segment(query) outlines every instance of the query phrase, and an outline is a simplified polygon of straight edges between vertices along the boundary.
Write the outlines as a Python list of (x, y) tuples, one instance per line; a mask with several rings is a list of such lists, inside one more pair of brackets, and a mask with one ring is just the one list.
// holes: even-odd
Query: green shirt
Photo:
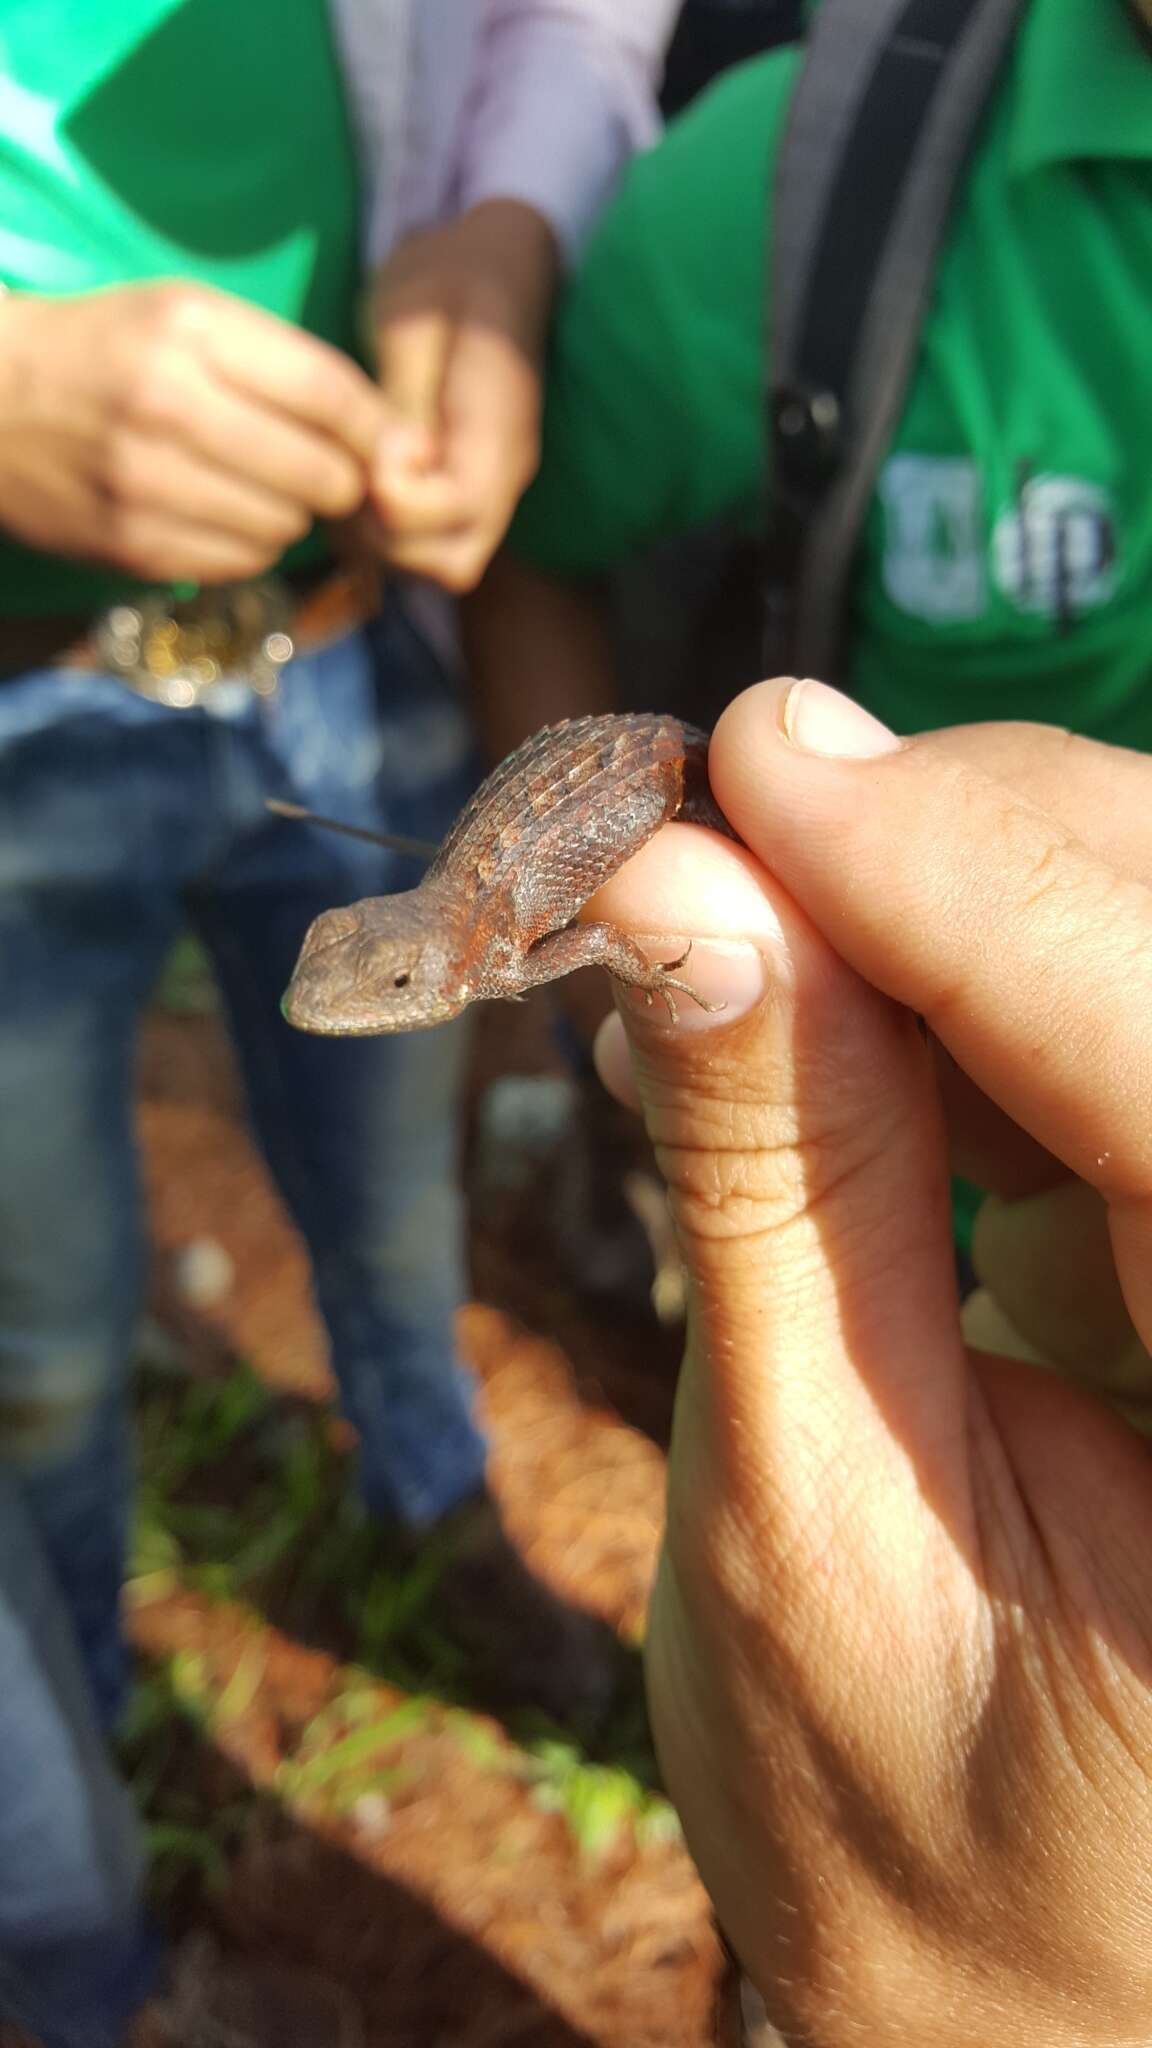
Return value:
[[(0, 0), (0, 279), (15, 289), (58, 295), (142, 280), (180, 277), (225, 289), (349, 351), (355, 350), (359, 225), (357, 176), (342, 83), (323, 0)], [(126, 587), (123, 579), (32, 552), (0, 536), (0, 614), (95, 607)]]
[[(850, 618), (850, 681), (855, 693), (899, 731), (1006, 716), (1060, 724), (1152, 749), (1152, 59), (1121, 0), (1032, 0), (940, 255), (934, 292), (902, 418), (879, 475), (861, 547)], [(514, 546), (540, 566), (579, 577), (617, 565), (635, 549), (727, 514), (757, 525), (763, 494), (764, 294), (773, 163), (800, 58), (793, 48), (750, 62), (716, 84), (633, 169), (593, 241), (558, 322), (542, 470), (516, 521)]]

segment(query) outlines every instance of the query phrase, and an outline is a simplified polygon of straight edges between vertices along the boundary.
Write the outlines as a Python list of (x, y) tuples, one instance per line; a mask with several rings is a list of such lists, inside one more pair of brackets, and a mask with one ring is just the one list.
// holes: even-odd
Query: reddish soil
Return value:
[[(498, 1722), (484, 1754), (473, 1754), (436, 1712), (398, 1740), (388, 1758), (389, 1793), (336, 1820), (284, 1805), (281, 1760), (332, 1696), (338, 1668), (331, 1657), (251, 1613), (180, 1590), (139, 1608), (134, 1623), (144, 1661), (194, 1649), (222, 1687), (243, 1666), (256, 1671), (238, 1711), (197, 1760), (208, 1797), (223, 1808), (240, 1794), (247, 1814), (213, 1915), (232, 1941), (262, 1957), (305, 1961), (347, 1985), (363, 2015), (367, 2048), (705, 2048), (720, 1963), (706, 1900), (679, 1844), (624, 1840), (597, 1863), (582, 1855), (564, 1819), (539, 1807)], [(634, 1638), (643, 1615), (662, 1523), (663, 1453), (677, 1346), (652, 1323), (623, 1331), (586, 1313), (556, 1281), (527, 1269), (520, 1246), (475, 1228), (476, 1299), (462, 1314), (461, 1345), (480, 1378), (493, 1445), (493, 1477), (510, 1529), (542, 1577)], [(275, 1389), (325, 1405), (332, 1393), (301, 1252), (246, 1135), (230, 1061), (215, 1019), (157, 1014), (149, 1025), (143, 1071), (142, 1130), (157, 1255), (155, 1305), (199, 1372), (218, 1372), (239, 1354)], [(212, 1309), (188, 1310), (172, 1287), (173, 1256), (205, 1237), (222, 1243), (234, 1263), (235, 1281)], [(531, 1020), (516, 1025), (528, 1065), (546, 1063)], [(503, 1011), (499, 1058), (516, 1057)]]

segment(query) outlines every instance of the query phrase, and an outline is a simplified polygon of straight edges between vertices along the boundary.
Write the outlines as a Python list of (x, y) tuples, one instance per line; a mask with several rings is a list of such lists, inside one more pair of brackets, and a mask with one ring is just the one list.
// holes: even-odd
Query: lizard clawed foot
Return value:
[(686, 962), (692, 950), (692, 943), (690, 940), (683, 953), (675, 960), (655, 966), (653, 972), (660, 978), (645, 991), (647, 1005), (651, 1006), (657, 992), (667, 1005), (670, 1021), (674, 1023), (678, 1021), (678, 1011), (672, 994), (673, 990), (687, 996), (708, 1014), (720, 1014), (727, 1006), (724, 1002), (714, 1003), (701, 996), (689, 983), (676, 977), (676, 970)]

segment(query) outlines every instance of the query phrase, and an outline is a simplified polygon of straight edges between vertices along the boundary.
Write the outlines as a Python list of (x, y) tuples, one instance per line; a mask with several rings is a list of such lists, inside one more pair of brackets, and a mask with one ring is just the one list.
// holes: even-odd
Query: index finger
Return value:
[(1152, 883), (1152, 758), (1054, 726), (1019, 722), (999, 722), (948, 728), (933, 736), (931, 745), (1009, 785), (1059, 819), (1101, 860), (1144, 883)]
[(210, 366), (235, 389), (327, 434), (366, 463), (370, 462), (385, 419), (384, 401), (377, 387), (357, 364), (335, 347), (258, 308), (226, 302), (206, 330), (206, 353)]
[[(717, 797), (736, 828), (851, 964), (874, 985), (921, 1013), (963, 1068), (995, 1102), (1127, 1217), (1124, 1230), (1152, 1201), (1152, 891), (1094, 855), (1060, 818), (977, 769), (930, 734), (896, 747), (866, 715), (819, 684), (758, 684), (724, 712), (713, 741), (710, 770)], [(1152, 1321), (1152, 1276), (1132, 1312), (1146, 1331)], [(816, 751), (820, 716), (827, 720), (826, 751)]]

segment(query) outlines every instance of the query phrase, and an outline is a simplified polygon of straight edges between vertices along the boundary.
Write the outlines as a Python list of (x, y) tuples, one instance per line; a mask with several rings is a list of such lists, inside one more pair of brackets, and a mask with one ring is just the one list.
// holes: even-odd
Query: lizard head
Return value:
[(286, 1020), (300, 1030), (329, 1035), (372, 1035), (430, 1026), (459, 1014), (473, 994), (455, 954), (452, 925), (432, 890), (426, 886), (388, 897), (372, 898), (322, 914), (309, 928), (281, 1007)]

